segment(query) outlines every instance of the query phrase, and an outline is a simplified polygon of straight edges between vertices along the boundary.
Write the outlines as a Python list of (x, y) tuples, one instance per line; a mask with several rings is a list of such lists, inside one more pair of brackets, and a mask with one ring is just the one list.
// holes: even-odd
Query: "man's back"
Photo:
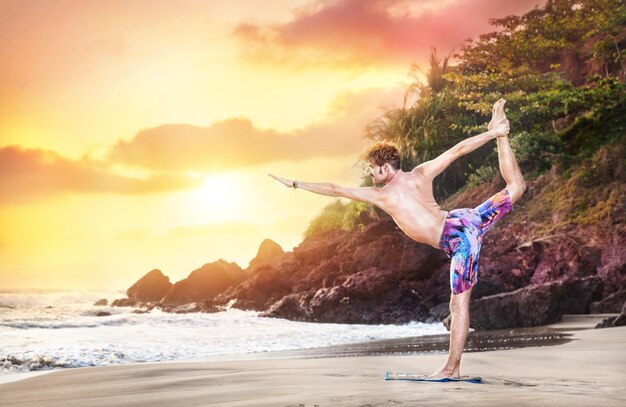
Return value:
[(391, 181), (381, 188), (382, 196), (378, 206), (390, 215), (403, 232), (416, 241), (428, 244), (437, 248), (447, 212), (441, 210), (434, 198), (431, 178), (426, 177), (419, 167), (417, 167), (411, 172), (398, 172)]

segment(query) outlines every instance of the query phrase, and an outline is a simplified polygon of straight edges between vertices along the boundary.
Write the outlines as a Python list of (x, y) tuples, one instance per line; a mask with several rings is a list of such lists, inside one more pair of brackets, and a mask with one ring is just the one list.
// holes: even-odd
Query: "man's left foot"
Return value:
[(498, 123), (506, 118), (504, 111), (504, 105), (506, 102), (506, 100), (502, 98), (494, 103), (492, 110), (492, 118), (488, 125), (488, 130), (490, 130)]
[(452, 378), (459, 379), (461, 375), (457, 372), (452, 372), (446, 371), (442, 369), (430, 375), (426, 376), (426, 378), (431, 379)]

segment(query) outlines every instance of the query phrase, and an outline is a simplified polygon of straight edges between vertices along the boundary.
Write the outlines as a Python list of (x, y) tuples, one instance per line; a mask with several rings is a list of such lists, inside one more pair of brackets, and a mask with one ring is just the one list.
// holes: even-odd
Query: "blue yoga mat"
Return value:
[(414, 374), (408, 373), (398, 373), (386, 372), (385, 376), (385, 380), (402, 380), (409, 381), (432, 382), (466, 382), (478, 384), (482, 383), (482, 377), (475, 377), (463, 376), (459, 379), (453, 378), (443, 378), (435, 379), (429, 378), (423, 375)]

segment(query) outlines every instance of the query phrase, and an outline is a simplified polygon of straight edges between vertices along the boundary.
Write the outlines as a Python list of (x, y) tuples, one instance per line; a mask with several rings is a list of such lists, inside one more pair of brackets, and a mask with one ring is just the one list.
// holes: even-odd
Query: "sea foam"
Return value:
[[(94, 302), (101, 298), (115, 299), (123, 296), (122, 292), (80, 291), (29, 291), (25, 292), (1, 291), (0, 296), (0, 338), (0, 372), (9, 373), (51, 369), (209, 357), (219, 355), (237, 355), (261, 352), (304, 349), (374, 340), (446, 333), (442, 324), (428, 324), (413, 322), (402, 325), (379, 325), (311, 323), (259, 317), (257, 312), (231, 309), (215, 313), (196, 313), (180, 314), (166, 313), (156, 309), (144, 314), (137, 314), (129, 307), (93, 306)], [(107, 316), (95, 316), (100, 310), (112, 314)]]

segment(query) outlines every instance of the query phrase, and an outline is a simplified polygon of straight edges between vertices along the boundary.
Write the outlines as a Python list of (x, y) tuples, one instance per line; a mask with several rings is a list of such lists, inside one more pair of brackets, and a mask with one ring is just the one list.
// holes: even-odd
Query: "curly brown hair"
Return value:
[(398, 149), (395, 145), (389, 143), (379, 142), (369, 147), (365, 153), (364, 158), (369, 161), (371, 159), (376, 163), (374, 164), (381, 166), (388, 162), (395, 170), (400, 169), (400, 153)]

